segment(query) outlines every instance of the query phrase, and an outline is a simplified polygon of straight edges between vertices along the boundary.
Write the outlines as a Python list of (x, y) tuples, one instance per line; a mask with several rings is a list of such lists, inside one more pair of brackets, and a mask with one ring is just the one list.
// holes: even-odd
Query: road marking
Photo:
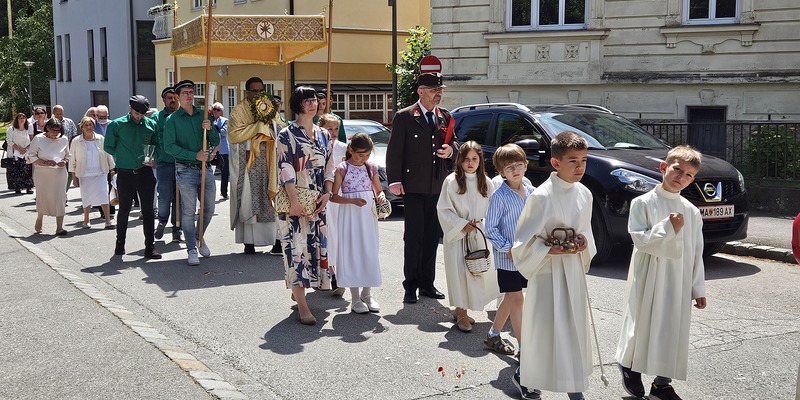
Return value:
[(35, 244), (25, 241), (21, 235), (12, 228), (0, 221), (0, 228), (10, 237), (14, 239), (48, 266), (67, 280), (76, 288), (117, 317), (122, 323), (143, 339), (154, 346), (173, 362), (182, 369), (198, 384), (210, 394), (222, 400), (249, 399), (246, 395), (188, 352), (184, 350), (173, 340), (162, 334), (158, 330), (142, 320), (139, 316), (114, 301), (104, 293), (66, 267)]

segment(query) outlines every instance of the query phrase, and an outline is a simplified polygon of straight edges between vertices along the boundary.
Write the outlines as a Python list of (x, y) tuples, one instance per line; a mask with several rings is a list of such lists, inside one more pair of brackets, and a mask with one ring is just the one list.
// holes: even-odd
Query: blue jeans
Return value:
[(175, 163), (158, 162), (156, 169), (157, 181), (158, 204), (157, 206), (159, 223), (166, 224), (169, 218), (173, 226), (173, 232), (180, 230), (176, 225), (175, 202), (175, 189), (176, 185), (175, 170)]
[[(197, 249), (197, 230), (196, 211), (197, 201), (200, 197), (201, 170), (200, 167), (191, 167), (184, 164), (176, 163), (176, 179), (180, 190), (181, 210), (181, 228), (184, 234), (187, 250)], [(207, 164), (205, 179), (205, 197), (203, 213), (203, 229), (206, 233), (215, 209), (216, 187), (214, 176), (209, 164)]]

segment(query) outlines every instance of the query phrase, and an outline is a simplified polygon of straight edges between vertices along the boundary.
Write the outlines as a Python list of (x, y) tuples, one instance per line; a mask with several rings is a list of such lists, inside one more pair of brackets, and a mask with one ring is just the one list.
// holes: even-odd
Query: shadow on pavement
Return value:
[[(258, 346), (263, 350), (268, 350), (278, 354), (287, 355), (299, 353), (304, 350), (304, 344), (313, 342), (326, 335), (314, 326), (305, 326), (300, 324), (297, 310), (290, 310), (290, 314), (284, 319), (278, 323), (263, 335), (264, 343)], [(331, 314), (327, 311), (321, 311), (310, 302), (309, 303), (314, 315), (317, 319), (317, 327)]]
[[(762, 270), (754, 265), (719, 256), (704, 257), (705, 279), (709, 280), (733, 278), (753, 275), (758, 273)], [(598, 265), (593, 265), (590, 269), (588, 275), (605, 278), (623, 280), (627, 279), (630, 260), (630, 249), (627, 254), (615, 253), (609, 260), (602, 264)]]
[(417, 325), (420, 331), (432, 333), (446, 332), (450, 329), (442, 324), (443, 323), (452, 321), (451, 311), (439, 302), (432, 299), (428, 299), (423, 297), (415, 304), (407, 304), (403, 303), (403, 307), (399, 309), (397, 313), (393, 315), (384, 315), (385, 319), (394, 325)]

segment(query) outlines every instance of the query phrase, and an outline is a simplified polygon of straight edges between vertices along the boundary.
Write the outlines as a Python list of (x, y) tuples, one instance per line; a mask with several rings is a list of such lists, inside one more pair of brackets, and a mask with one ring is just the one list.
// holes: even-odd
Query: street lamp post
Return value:
[(28, 75), (28, 92), (29, 108), (31, 113), (33, 113), (32, 98), (32, 94), (31, 75), (30, 71), (31, 67), (35, 64), (31, 61), (23, 61), (23, 64), (27, 67)]

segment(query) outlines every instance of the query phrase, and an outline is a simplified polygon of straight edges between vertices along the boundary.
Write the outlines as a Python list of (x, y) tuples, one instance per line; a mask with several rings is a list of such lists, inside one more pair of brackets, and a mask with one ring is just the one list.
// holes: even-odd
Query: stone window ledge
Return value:
[(513, 32), (499, 33), (488, 33), (484, 34), (484, 38), (491, 43), (520, 43), (543, 42), (578, 40), (600, 40), (606, 38), (610, 32), (607, 28), (600, 30), (560, 30)]
[(667, 48), (675, 48), (678, 42), (698, 37), (718, 36), (728, 36), (733, 37), (738, 36), (742, 46), (748, 47), (752, 45), (753, 35), (759, 30), (760, 24), (738, 24), (734, 25), (711, 25), (697, 26), (697, 25), (677, 27), (664, 27), (660, 28), (660, 33), (666, 37), (666, 44)]

